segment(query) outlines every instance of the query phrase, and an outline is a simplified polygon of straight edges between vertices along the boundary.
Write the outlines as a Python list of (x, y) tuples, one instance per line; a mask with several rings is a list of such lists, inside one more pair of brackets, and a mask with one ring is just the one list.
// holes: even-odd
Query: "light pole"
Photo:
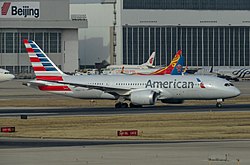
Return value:
[(113, 58), (113, 62), (110, 63), (113, 63), (115, 66), (116, 62), (116, 55), (117, 57), (116, 52), (116, 41), (117, 43), (116, 34), (116, 27), (117, 23), (116, 12), (116, 5), (117, 1), (115, 0), (104, 0), (100, 3), (103, 4), (113, 4), (113, 11), (114, 17), (112, 29), (112, 34), (113, 38), (112, 47), (113, 49), (112, 54)]

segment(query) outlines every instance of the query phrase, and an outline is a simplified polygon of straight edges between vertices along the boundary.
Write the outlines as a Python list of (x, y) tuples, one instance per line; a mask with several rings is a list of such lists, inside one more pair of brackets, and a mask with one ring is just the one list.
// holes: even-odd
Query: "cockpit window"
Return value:
[(231, 83), (225, 83), (224, 86), (228, 87), (231, 86), (235, 86)]

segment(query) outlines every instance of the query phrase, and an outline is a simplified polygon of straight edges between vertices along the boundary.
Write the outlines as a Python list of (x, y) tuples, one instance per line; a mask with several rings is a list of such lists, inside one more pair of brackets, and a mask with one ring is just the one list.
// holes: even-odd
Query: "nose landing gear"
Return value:
[(222, 106), (222, 102), (225, 100), (221, 99), (217, 99), (216, 107), (219, 108), (223, 107)]

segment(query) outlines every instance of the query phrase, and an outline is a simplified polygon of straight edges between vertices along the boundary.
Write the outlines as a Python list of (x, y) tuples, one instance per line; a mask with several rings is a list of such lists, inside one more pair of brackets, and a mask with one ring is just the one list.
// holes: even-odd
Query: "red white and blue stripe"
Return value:
[(206, 88), (203, 82), (198, 78), (196, 78), (200, 86), (200, 88)]
[(63, 77), (62, 77), (64, 74), (48, 57), (40, 48), (34, 41), (25, 39), (24, 42), (26, 49), (29, 55), (30, 61), (32, 65), (37, 80), (54, 81), (63, 81)]

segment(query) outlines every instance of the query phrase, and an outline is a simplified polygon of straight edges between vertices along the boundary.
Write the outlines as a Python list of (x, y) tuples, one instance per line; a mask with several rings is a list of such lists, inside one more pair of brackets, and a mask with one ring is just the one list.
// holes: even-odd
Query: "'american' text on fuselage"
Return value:
[(148, 80), (146, 84), (145, 88), (194, 88), (194, 82), (178, 81), (176, 79), (173, 81), (156, 81)]

